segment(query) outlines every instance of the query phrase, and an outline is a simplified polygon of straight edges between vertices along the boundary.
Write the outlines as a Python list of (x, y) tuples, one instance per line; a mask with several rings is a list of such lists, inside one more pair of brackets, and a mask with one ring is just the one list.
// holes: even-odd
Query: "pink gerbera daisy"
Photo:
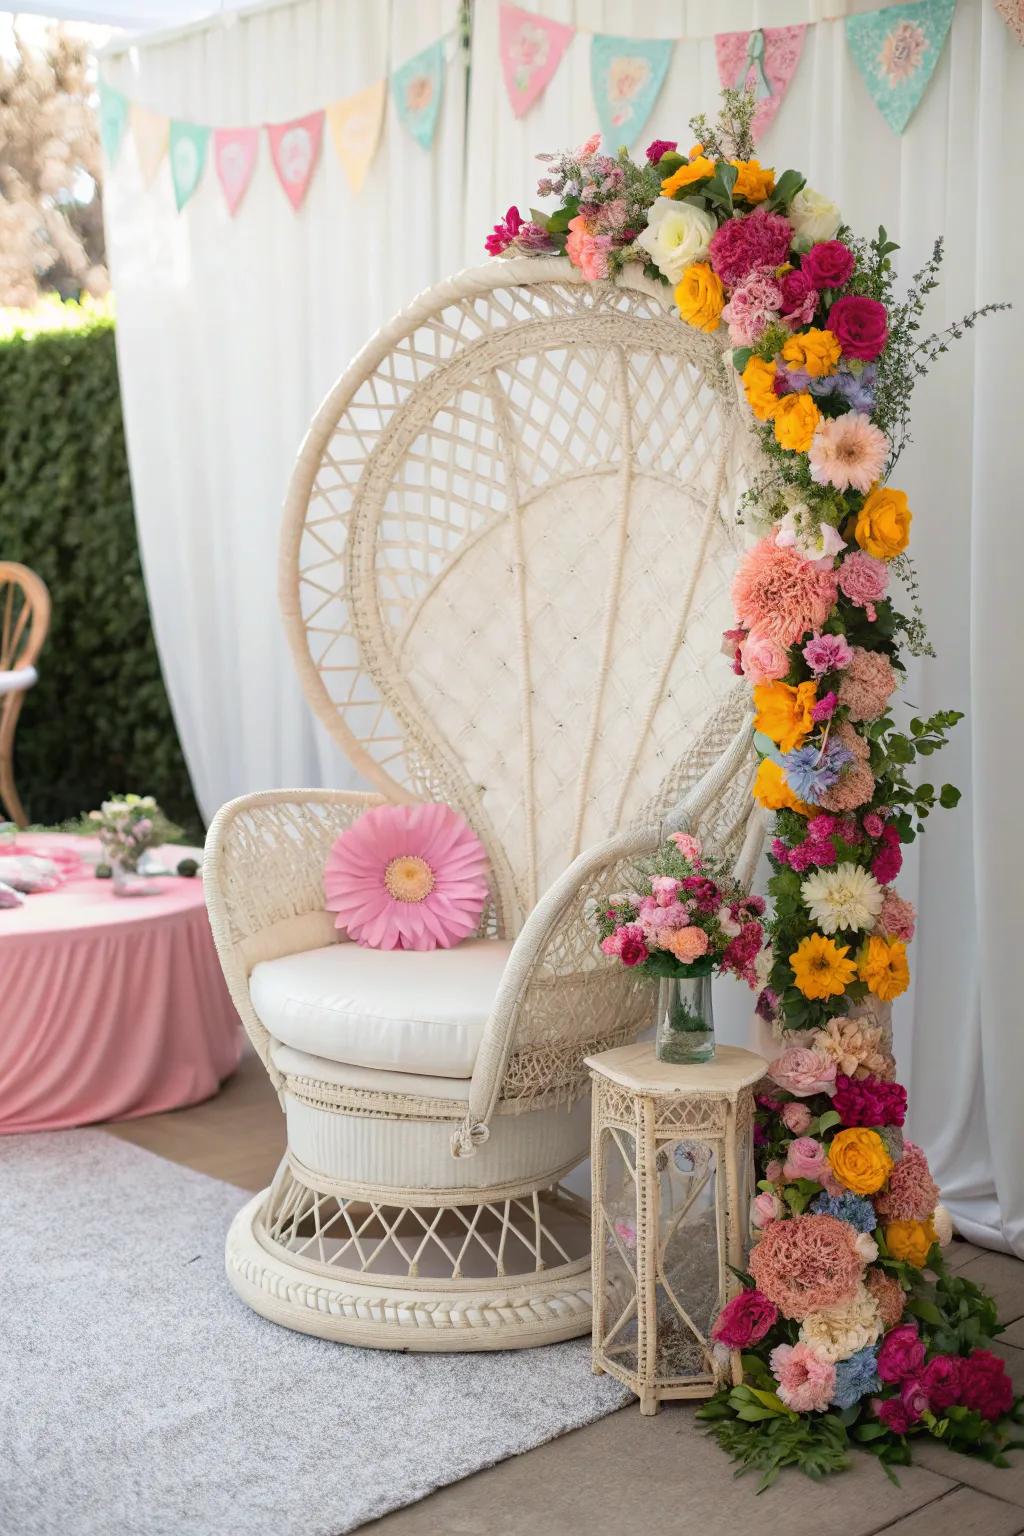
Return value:
[(852, 489), (864, 493), (868, 492), (880, 474), (888, 456), (888, 440), (863, 412), (849, 412), (836, 418), (824, 418), (817, 427), (808, 454), (811, 476), (816, 483), (830, 485), (841, 491)]
[(352, 940), (368, 948), (426, 950), (451, 947), (477, 928), (488, 897), (486, 850), (462, 818), (446, 804), (382, 805), (369, 810), (336, 839), (329, 854), (324, 877), (327, 909), (337, 913), (336, 926), (345, 929)]

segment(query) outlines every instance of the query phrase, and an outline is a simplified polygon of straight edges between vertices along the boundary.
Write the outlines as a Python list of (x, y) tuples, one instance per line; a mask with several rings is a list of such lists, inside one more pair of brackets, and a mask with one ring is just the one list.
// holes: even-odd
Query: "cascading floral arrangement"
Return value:
[[(682, 322), (721, 337), (752, 414), (762, 464), (740, 510), (759, 536), (740, 564), (733, 590), (736, 623), (723, 640), (734, 670), (752, 684), (759, 763), (753, 794), (774, 816), (766, 945), (760, 954), (758, 1011), (788, 1042), (758, 1094), (755, 1139), (759, 1180), (751, 1216), (755, 1239), (742, 1288), (718, 1317), (713, 1334), (722, 1347), (741, 1351), (743, 1379), (700, 1410), (723, 1447), (770, 1482), (786, 1464), (819, 1476), (846, 1466), (851, 1443), (876, 1453), (887, 1467), (909, 1461), (911, 1437), (924, 1432), (951, 1446), (1002, 1463), (1019, 1410), (1001, 1359), (984, 1346), (1001, 1330), (993, 1303), (974, 1283), (946, 1272), (937, 1237), (946, 1220), (923, 1152), (902, 1135), (907, 1093), (896, 1081), (886, 1010), (910, 983), (905, 947), (914, 935), (915, 912), (894, 887), (903, 855), (934, 805), (955, 806), (957, 789), (912, 783), (908, 768), (941, 747), (960, 713), (948, 710), (899, 728), (890, 707), (910, 655), (930, 654), (907, 550), (911, 520), (907, 495), (887, 482), (909, 437), (909, 401), (916, 380), (991, 304), (933, 336), (920, 337), (921, 316), (942, 262), (942, 241), (899, 300), (887, 233), (865, 241), (846, 225), (837, 206), (790, 169), (778, 177), (753, 156), (751, 94), (726, 90), (719, 121), (691, 120), (696, 146), (685, 156), (668, 140), (650, 144), (643, 162), (599, 152), (599, 135), (569, 154), (549, 156), (538, 194), (561, 199), (555, 213), (509, 211), (485, 242), (493, 256), (563, 252), (587, 280), (606, 280), (630, 262), (671, 287)], [(898, 611), (890, 594), (894, 574), (910, 595), (910, 615)]]

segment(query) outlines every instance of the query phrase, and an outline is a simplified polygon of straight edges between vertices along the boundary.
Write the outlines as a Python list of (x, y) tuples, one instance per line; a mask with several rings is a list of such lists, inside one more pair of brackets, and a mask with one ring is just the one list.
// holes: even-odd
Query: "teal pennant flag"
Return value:
[(99, 105), (98, 115), (100, 136), (104, 152), (109, 165), (113, 166), (116, 161), (128, 119), (129, 104), (127, 99), (122, 93), (107, 85), (101, 80), (98, 85)]
[(642, 132), (651, 113), (665, 78), (674, 46), (673, 40), (626, 38), (598, 34), (592, 39), (591, 58), (591, 78), (594, 101), (606, 151), (613, 154), (620, 146), (631, 146)]
[(399, 117), (414, 139), (425, 149), (431, 149), (436, 130), (444, 86), (444, 40), (441, 39), (411, 59), (392, 74), (391, 83), (393, 96)]
[(210, 127), (172, 119), (169, 131), (169, 158), (176, 205), (180, 213), (195, 191), (204, 171), (210, 132)]
[(920, 101), (937, 65), (952, 21), (956, 0), (917, 0), (917, 3), (894, 5), (877, 11), (847, 15), (845, 21), (847, 42), (854, 60), (877, 107), (896, 134), (902, 134)]

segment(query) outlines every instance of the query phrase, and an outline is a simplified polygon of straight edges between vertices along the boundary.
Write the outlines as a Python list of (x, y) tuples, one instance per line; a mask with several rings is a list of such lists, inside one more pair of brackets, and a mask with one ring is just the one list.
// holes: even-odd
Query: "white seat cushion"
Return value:
[(12, 692), (26, 691), (38, 681), (38, 675), (35, 668), (31, 666), (15, 670), (0, 670), (0, 695)]
[(250, 975), (250, 996), (257, 1016), (275, 1040), (322, 1058), (380, 1070), (454, 1078), (471, 1078), (482, 1035), (511, 949), (511, 942), (477, 939), (436, 951), (379, 951), (344, 942), (257, 964)]

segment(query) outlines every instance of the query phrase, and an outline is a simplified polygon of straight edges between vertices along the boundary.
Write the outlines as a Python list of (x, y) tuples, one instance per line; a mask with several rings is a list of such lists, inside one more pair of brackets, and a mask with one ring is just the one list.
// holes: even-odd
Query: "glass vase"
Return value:
[(127, 863), (122, 859), (110, 858), (112, 886), (114, 894), (120, 897), (137, 897), (159, 894), (160, 887), (138, 871), (136, 863)]
[(657, 1059), (676, 1064), (698, 1064), (711, 1060), (715, 1054), (711, 975), (694, 977), (661, 978), (658, 991), (656, 1047)]

